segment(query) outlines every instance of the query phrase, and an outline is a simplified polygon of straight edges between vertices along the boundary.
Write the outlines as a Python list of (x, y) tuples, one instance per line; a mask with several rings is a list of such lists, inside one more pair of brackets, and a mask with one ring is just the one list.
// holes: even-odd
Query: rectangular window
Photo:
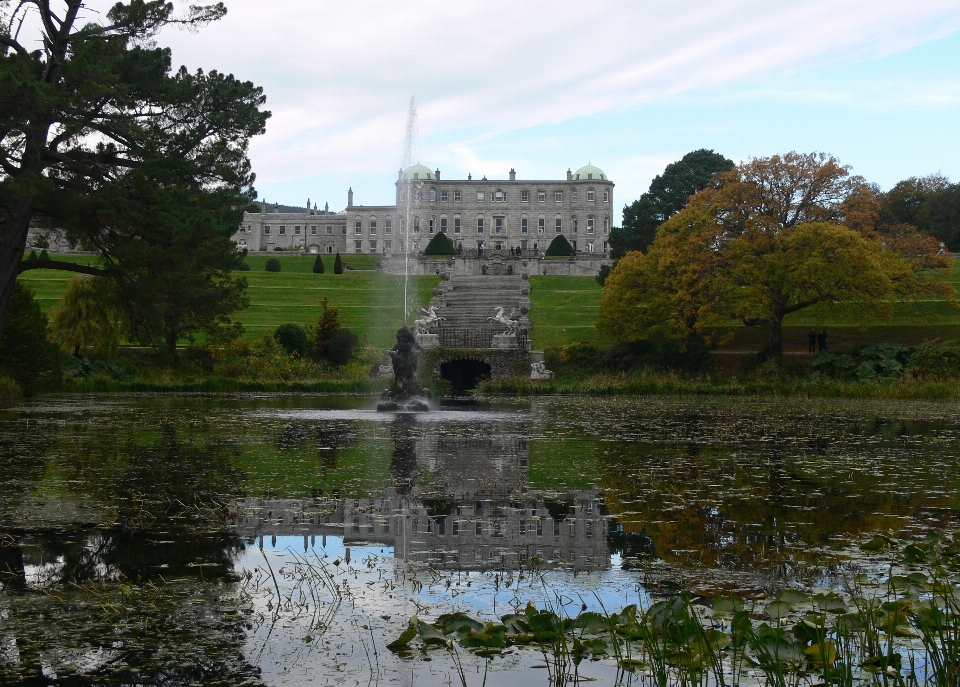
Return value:
[(447, 218), (440, 218), (440, 231), (443, 233), (447, 233)]
[(387, 219), (385, 220), (385, 224), (384, 231), (385, 235), (391, 235), (392, 233), (392, 219)]
[(431, 188), (429, 192), (429, 198), (430, 202), (435, 202), (436, 200), (436, 190), (432, 188)]
[(484, 200), (484, 192), (481, 191), (476, 193), (477, 202), (483, 202)]
[(521, 191), (520, 196), (521, 203), (522, 202), (528, 202), (529, 198), (529, 192), (527, 191)]
[(543, 521), (541, 520), (537, 520), (537, 526), (536, 528), (538, 537), (543, 535)]
[(545, 192), (538, 192), (538, 202), (542, 202), (541, 203), (545, 202), (546, 194)]
[(459, 191), (454, 191), (454, 202), (460, 202), (461, 200), (461, 192)]
[(557, 234), (561, 234), (562, 232), (562, 219), (560, 218), (556, 218), (555, 223), (555, 233)]
[(593, 241), (588, 241), (588, 251), (592, 253), (595, 250)]
[(528, 218), (522, 218), (521, 221), (521, 233), (523, 234), (527, 234), (528, 232)]
[(438, 535), (442, 536), (445, 535), (445, 525), (446, 521), (447, 520), (443, 519), (438, 521), (438, 525), (437, 529), (438, 531)]
[(521, 535), (525, 535), (526, 533), (526, 520), (522, 518), (519, 522), (519, 534)]
[(589, 189), (587, 192), (587, 201), (592, 203), (595, 199), (595, 193), (593, 189)]
[(563, 200), (563, 196), (562, 192), (555, 192), (555, 202), (560, 204)]
[(268, 235), (271, 233), (271, 229), (270, 226), (266, 226), (266, 224), (263, 228), (263, 233), (264, 235)]
[(456, 234), (460, 234), (461, 232), (461, 218), (459, 217), (455, 217), (454, 220), (454, 233)]
[(609, 218), (604, 218), (604, 233), (606, 234), (608, 231)]
[(355, 253), (362, 253), (362, 242), (360, 241), (355, 241)]
[(455, 520), (454, 520), (452, 524), (452, 534), (456, 536), (457, 535), (459, 535), (459, 521)]
[(448, 191), (444, 190), (442, 191), (441, 192), (441, 202), (447, 202), (448, 200)]
[(555, 519), (553, 520), (554, 525), (553, 532), (554, 536), (560, 536), (560, 521)]
[(376, 235), (377, 233), (377, 221), (375, 220), (371, 220), (369, 224), (369, 229), (370, 235)]
[(594, 234), (594, 218), (590, 217), (587, 220), (587, 233), (590, 234)]
[(503, 226), (504, 218), (500, 217), (495, 217), (495, 233), (500, 235), (503, 231)]
[(341, 225), (341, 234), (345, 236), (347, 232), (346, 226), (345, 223), (342, 227)]
[(377, 251), (377, 242), (376, 240), (372, 240), (371, 242), (370, 240), (370, 252), (372, 253), (376, 253)]
[(574, 234), (578, 233), (578, 219), (574, 219), (573, 222), (573, 232)]
[(311, 226), (311, 235), (316, 235), (317, 233), (317, 226)]
[(298, 225), (295, 226), (295, 232), (294, 230), (295, 235), (300, 235), (301, 231), (301, 227)]
[(591, 521), (587, 521), (586, 523), (585, 521), (585, 536), (588, 537), (592, 537), (593, 529), (593, 524)]
[(498, 189), (493, 195), (493, 202), (506, 202), (506, 194)]
[(355, 223), (355, 235), (360, 235), (362, 232), (362, 225), (361, 220), (356, 220)]
[(434, 234), (434, 219), (430, 217), (429, 222), (429, 234)]
[(415, 215), (414, 220), (413, 233), (420, 233), (420, 217)]
[(484, 219), (482, 218), (478, 218), (477, 221), (477, 233), (479, 234), (483, 234), (484, 232)]
[(282, 224), (279, 228), (279, 234), (281, 235), (285, 235), (285, 226), (282, 226)]
[(385, 247), (387, 253), (392, 252), (392, 241), (390, 240), (386, 240), (385, 243)]
[(577, 191), (573, 191), (571, 200), (574, 204), (578, 202), (578, 193)]
[(543, 235), (545, 232), (545, 218), (542, 217), (538, 219), (538, 234)]
[(385, 534), (389, 534), (390, 532), (390, 527), (389, 520), (388, 520), (386, 521), (385, 521), (382, 528), (382, 532)]
[(609, 201), (609, 191), (604, 191), (603, 198), (604, 203)]
[(475, 534), (478, 536), (482, 535), (482, 521), (478, 520), (475, 523)]

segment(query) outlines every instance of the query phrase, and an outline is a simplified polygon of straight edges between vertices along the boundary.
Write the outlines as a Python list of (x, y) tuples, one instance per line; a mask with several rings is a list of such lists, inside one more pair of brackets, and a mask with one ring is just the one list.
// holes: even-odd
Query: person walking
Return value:
[(815, 329), (812, 327), (808, 334), (808, 352), (813, 355), (817, 350), (818, 339), (818, 335)]
[(827, 339), (828, 335), (826, 330), (824, 327), (817, 335), (818, 350), (821, 351), (829, 350), (829, 347), (827, 343)]

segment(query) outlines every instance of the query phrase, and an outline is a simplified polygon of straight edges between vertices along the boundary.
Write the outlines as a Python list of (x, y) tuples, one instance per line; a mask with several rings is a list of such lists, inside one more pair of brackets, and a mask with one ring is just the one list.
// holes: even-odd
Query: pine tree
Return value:
[(338, 252), (335, 257), (334, 272), (336, 274), (343, 274), (343, 265), (340, 254)]
[(313, 267), (313, 273), (318, 274), (323, 274), (325, 270), (322, 255), (321, 253), (318, 253), (315, 260)]

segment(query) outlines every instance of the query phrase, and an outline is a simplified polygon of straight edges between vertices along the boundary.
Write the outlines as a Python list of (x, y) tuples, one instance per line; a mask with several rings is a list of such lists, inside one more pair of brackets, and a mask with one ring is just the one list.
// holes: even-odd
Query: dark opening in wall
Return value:
[(485, 362), (467, 359), (457, 359), (441, 363), (440, 374), (442, 380), (449, 381), (453, 387), (454, 393), (462, 393), (476, 388), (480, 381), (491, 378), (491, 366)]

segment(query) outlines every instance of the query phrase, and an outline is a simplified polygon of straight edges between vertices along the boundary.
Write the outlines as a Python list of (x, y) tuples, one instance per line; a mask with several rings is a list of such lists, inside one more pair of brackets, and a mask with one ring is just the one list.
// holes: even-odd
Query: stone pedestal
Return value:
[(415, 338), (418, 345), (424, 350), (438, 348), (440, 347), (440, 343), (438, 334), (416, 334)]
[(518, 345), (516, 334), (500, 334), (493, 336), (492, 348), (500, 350), (512, 350), (517, 349)]

